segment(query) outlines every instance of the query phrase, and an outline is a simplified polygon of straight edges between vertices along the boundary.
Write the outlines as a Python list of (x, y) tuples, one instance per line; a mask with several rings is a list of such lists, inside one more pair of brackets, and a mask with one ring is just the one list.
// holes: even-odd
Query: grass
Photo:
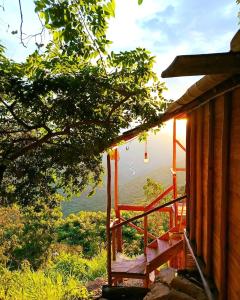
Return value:
[(89, 260), (72, 254), (61, 253), (43, 269), (34, 272), (30, 269), (28, 264), (21, 270), (11, 271), (3, 267), (0, 268), (0, 299), (3, 300), (80, 300), (91, 299), (91, 296), (84, 285), (87, 281), (96, 279), (98, 277), (106, 276), (106, 252), (102, 252), (95, 257)]

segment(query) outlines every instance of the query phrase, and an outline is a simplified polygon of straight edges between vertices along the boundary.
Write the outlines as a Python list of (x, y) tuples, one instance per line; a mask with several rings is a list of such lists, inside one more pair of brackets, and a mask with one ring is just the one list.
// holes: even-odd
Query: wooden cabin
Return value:
[[(164, 251), (158, 248), (159, 240), (169, 241), (169, 232), (163, 237), (152, 237), (153, 241), (149, 243), (147, 230), (144, 226), (143, 232), (146, 243), (144, 257), (137, 264), (143, 267), (134, 274), (128, 274), (124, 267), (115, 273), (113, 267), (117, 250), (121, 250), (120, 244), (113, 245), (113, 258), (110, 251), (108, 262), (109, 280), (110, 284), (119, 279), (125, 277), (144, 278), (148, 284), (149, 274), (161, 264), (169, 260), (174, 262), (173, 266), (183, 268), (190, 267), (188, 258), (190, 253), (200, 273), (208, 298), (220, 300), (240, 300), (240, 67), (236, 68), (240, 60), (240, 34), (238, 33), (231, 42), (230, 60), (235, 60), (234, 68), (228, 67), (224, 69), (224, 64), (216, 67), (216, 55), (206, 59), (206, 65), (197, 63), (194, 56), (192, 67), (190, 58), (183, 57), (174, 61), (172, 66), (164, 72), (165, 77), (186, 75), (192, 75), (207, 74), (188, 89), (184, 95), (170, 106), (159, 122), (175, 118), (187, 117), (186, 144), (186, 195), (180, 197), (173, 187), (173, 200), (166, 205), (159, 205), (159, 201), (149, 208), (143, 208), (140, 217), (146, 218), (152, 211), (171, 210), (175, 216), (171, 231), (182, 233), (182, 238), (167, 247), (163, 242)], [(122, 220), (118, 209), (117, 213), (118, 220), (112, 227), (108, 226), (108, 242), (111, 246), (111, 238), (120, 235), (121, 226), (131, 223), (138, 217), (127, 220)], [(176, 203), (182, 202), (186, 198), (185, 222), (180, 224), (179, 217), (179, 210), (175, 208)], [(184, 258), (179, 265), (173, 259), (181, 255), (184, 250)], [(110, 184), (110, 158), (108, 164), (108, 183)], [(149, 251), (154, 256), (153, 265), (148, 255)], [(185, 228), (183, 234), (181, 228), (183, 224)], [(108, 185), (108, 191), (110, 196), (110, 185)], [(108, 216), (110, 221), (109, 209)], [(145, 218), (145, 226), (147, 222)]]
[(190, 250), (203, 277), (210, 298), (238, 300), (240, 296), (240, 210), (240, 94), (240, 75), (233, 76), (206, 76), (189, 89), (187, 93), (179, 100), (175, 107), (180, 106), (187, 114), (186, 161), (187, 220), (185, 239)]

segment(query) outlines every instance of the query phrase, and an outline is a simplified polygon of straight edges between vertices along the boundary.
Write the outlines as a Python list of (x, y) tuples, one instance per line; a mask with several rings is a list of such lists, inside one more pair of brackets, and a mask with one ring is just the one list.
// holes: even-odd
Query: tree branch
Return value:
[(39, 147), (50, 139), (57, 136), (65, 135), (69, 134), (69, 130), (68, 128), (66, 129), (58, 132), (48, 133), (40, 139), (24, 147), (19, 151), (11, 156), (10, 159), (10, 160), (14, 160), (23, 155), (27, 152), (31, 150), (35, 149)]
[(26, 46), (23, 41), (23, 18), (22, 7), (21, 0), (18, 0), (19, 5), (20, 19), (21, 17), (20, 28), (20, 37), (21, 43), (26, 49)]
[(17, 122), (24, 127), (28, 129), (32, 129), (30, 128), (32, 127), (27, 124), (22, 120), (14, 113), (12, 105), (8, 105), (4, 100), (0, 98), (0, 100), (12, 115)]
[(110, 120), (111, 117), (114, 112), (123, 104), (133, 95), (128, 94), (130, 95), (125, 96), (122, 100), (114, 104), (109, 114), (108, 115), (107, 120)]

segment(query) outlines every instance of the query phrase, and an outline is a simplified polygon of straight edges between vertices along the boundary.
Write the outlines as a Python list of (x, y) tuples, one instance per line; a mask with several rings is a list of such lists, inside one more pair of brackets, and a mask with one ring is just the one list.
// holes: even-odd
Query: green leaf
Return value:
[(143, 0), (138, 0), (138, 5), (141, 5), (143, 2)]

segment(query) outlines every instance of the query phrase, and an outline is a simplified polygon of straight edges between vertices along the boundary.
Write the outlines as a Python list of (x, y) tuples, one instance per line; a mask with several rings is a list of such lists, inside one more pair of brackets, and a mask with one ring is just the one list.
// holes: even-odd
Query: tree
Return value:
[[(149, 217), (149, 221), (150, 227), (152, 231), (155, 235), (159, 236), (165, 232), (169, 229), (169, 216), (167, 213), (161, 212), (153, 212)], [(148, 204), (152, 202), (159, 195), (164, 192), (164, 186), (161, 184), (150, 178), (147, 178), (145, 185), (143, 187), (145, 197), (145, 201), (144, 202)], [(159, 204), (163, 204), (167, 202), (172, 200), (171, 194), (166, 196), (161, 200)]]
[(118, 53), (107, 53), (108, 42), (106, 33), (109, 18), (114, 15), (114, 0), (97, 1), (55, 0), (35, 0), (36, 10), (51, 38), (42, 55), (38, 49), (22, 63), (17, 63), (7, 58), (4, 53), (4, 47), (0, 48), (0, 165), (1, 203), (6, 205), (15, 202), (25, 205), (34, 203), (38, 200), (48, 201), (49, 205), (55, 206), (61, 197), (60, 190), (67, 196), (81, 192), (90, 181), (95, 187), (101, 180), (102, 168), (102, 153), (116, 141), (120, 141), (122, 132), (134, 125), (140, 125), (142, 130), (157, 121), (167, 104), (162, 97), (163, 84), (159, 82), (156, 75), (152, 70), (154, 59), (149, 52), (142, 48)]

